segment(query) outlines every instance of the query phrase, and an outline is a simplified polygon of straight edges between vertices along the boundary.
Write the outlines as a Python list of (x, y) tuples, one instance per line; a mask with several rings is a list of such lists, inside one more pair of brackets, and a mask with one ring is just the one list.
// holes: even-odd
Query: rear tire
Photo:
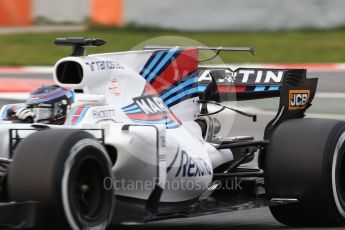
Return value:
[(110, 222), (112, 215), (114, 200), (114, 193), (113, 189), (107, 189), (104, 185), (105, 178), (112, 178), (111, 167), (111, 163), (103, 146), (90, 134), (79, 130), (54, 129), (50, 130), (39, 131), (22, 140), (15, 151), (13, 161), (10, 166), (8, 178), (8, 194), (10, 199), (14, 201), (29, 201), (27, 200), (39, 201), (42, 205), (44, 216), (44, 229), (105, 229)]
[(345, 122), (341, 121), (324, 119), (297, 119), (284, 122), (278, 127), (273, 134), (264, 159), (265, 181), (267, 192), (269, 198), (296, 198), (300, 202), (285, 205), (271, 206), (270, 210), (274, 217), (280, 222), (286, 225), (293, 226), (341, 226), (345, 225)]

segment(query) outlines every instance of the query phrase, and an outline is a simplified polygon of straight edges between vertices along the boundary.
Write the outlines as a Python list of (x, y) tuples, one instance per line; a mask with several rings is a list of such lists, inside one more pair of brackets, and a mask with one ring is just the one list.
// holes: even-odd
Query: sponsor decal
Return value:
[(310, 90), (289, 90), (289, 110), (293, 110), (304, 109), (306, 106), (309, 100), (310, 94)]
[(155, 115), (165, 113), (170, 113), (169, 109), (167, 108), (162, 100), (159, 96), (153, 96), (149, 95), (151, 96), (145, 96), (134, 98), (133, 99), (135, 103), (145, 114), (150, 115)]
[(167, 143), (166, 145), (166, 140), (165, 136), (160, 136), (161, 146), (162, 147), (166, 147)]
[(196, 158), (192, 158), (186, 151), (182, 150), (181, 151), (177, 151), (177, 152), (173, 160), (167, 170), (169, 174), (171, 170), (178, 157), (176, 156), (180, 155), (180, 160), (175, 177), (188, 177), (207, 176), (212, 175), (212, 172), (208, 164), (201, 158), (200, 157)]
[(145, 124), (156, 124), (165, 125), (167, 129), (174, 128), (178, 128), (181, 123), (175, 116), (158, 95), (147, 95), (146, 93), (139, 97), (133, 98), (133, 103), (129, 105), (122, 108), (122, 109), (131, 120), (136, 123)]
[(95, 71), (112, 70), (119, 69), (123, 69), (125, 68), (118, 63), (110, 60), (104, 60), (102, 61), (97, 61), (85, 62), (85, 63), (88, 67), (89, 65), (90, 71)]
[(115, 96), (120, 96), (121, 94), (121, 93), (118, 81), (116, 80), (118, 79), (112, 79), (110, 82), (110, 86), (108, 88), (111, 94)]
[(236, 69), (238, 70), (225, 69), (217, 70), (204, 70), (200, 75), (198, 81), (212, 81), (212, 77), (215, 78), (216, 82), (220, 84), (225, 84), (246, 85), (256, 85), (261, 84), (268, 85), (281, 84), (282, 82), (284, 71), (276, 69)]
[(113, 109), (110, 109), (106, 110), (94, 110), (92, 111), (92, 115), (93, 119), (102, 119), (106, 118), (115, 117), (115, 110)]

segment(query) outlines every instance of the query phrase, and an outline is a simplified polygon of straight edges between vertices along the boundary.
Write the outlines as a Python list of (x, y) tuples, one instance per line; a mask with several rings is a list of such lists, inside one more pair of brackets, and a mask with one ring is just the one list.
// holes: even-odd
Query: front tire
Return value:
[(278, 221), (286, 225), (293, 226), (341, 226), (345, 225), (345, 122), (341, 121), (324, 119), (295, 119), (283, 123), (274, 131), (267, 150), (264, 162), (265, 176), (265, 181), (267, 192), (269, 198), (296, 198), (300, 202), (274, 206), (270, 207), (271, 212)]
[(45, 222), (44, 224), (45, 228), (54, 229), (105, 229), (111, 220), (114, 203), (114, 190), (104, 186), (105, 179), (112, 179), (111, 162), (104, 147), (90, 134), (86, 132), (78, 130), (72, 130), (60, 129), (58, 130), (49, 130), (39, 131), (22, 140), (15, 151), (13, 161), (9, 169), (8, 182), (8, 194), (10, 199), (14, 201), (26, 201), (31, 200), (38, 201), (42, 204)]

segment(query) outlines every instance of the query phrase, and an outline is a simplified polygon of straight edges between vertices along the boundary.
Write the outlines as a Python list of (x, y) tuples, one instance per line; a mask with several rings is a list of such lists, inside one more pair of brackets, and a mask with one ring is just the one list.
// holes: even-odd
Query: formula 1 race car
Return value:
[[(201, 50), (228, 51), (254, 51), (250, 48), (228, 47), (182, 47), (150, 46), (143, 50), (89, 55), (84, 54), (86, 47), (104, 45), (104, 40), (78, 37), (56, 39), (55, 44), (73, 46), (72, 56), (60, 59), (54, 66), (54, 80), (57, 85), (73, 90), (75, 99), (63, 125), (56, 125), (33, 122), (19, 122), (10, 118), (11, 109), (21, 104), (5, 105), (1, 110), (0, 139), (0, 226), (5, 228), (80, 229), (105, 229), (114, 224), (129, 222), (138, 222), (142, 223), (172, 218), (186, 217), (251, 208), (268, 206), (277, 221), (290, 226), (334, 226), (345, 225), (345, 121), (323, 119), (303, 119), (305, 111), (310, 107), (317, 87), (317, 78), (307, 78), (305, 69), (275, 69), (241, 68), (234, 70), (227, 67), (203, 67), (198, 65), (198, 55)], [(213, 116), (225, 110), (255, 119), (255, 116), (222, 103), (237, 100), (248, 100), (269, 97), (281, 97), (277, 114), (266, 127), (262, 141), (249, 136), (222, 137), (218, 134), (224, 125)], [(243, 164), (253, 160), (254, 154), (258, 154), (258, 167), (248, 167)], [(211, 111), (211, 107), (219, 107), (217, 111)]]

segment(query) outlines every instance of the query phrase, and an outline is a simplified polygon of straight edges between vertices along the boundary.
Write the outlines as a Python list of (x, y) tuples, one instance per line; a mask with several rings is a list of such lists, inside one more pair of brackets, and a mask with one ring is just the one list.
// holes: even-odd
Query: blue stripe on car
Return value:
[(169, 50), (169, 51), (162, 60), (157, 66), (151, 73), (147, 78), (147, 81), (150, 82), (153, 80), (156, 75), (164, 65), (168, 62), (178, 49), (178, 47), (175, 47)]
[(130, 114), (142, 112), (142, 111), (139, 107), (138, 109), (127, 111), (125, 111), (126, 114)]
[(145, 68), (144, 72), (142, 74), (143, 77), (146, 78), (146, 76), (151, 70), (155, 65), (161, 57), (163, 55), (164, 51), (160, 51), (154, 58), (151, 62), (147, 68)]
[(178, 85), (162, 95), (161, 97), (163, 100), (172, 94), (178, 91), (179, 90), (183, 89), (185, 87), (197, 82), (198, 77), (193, 77), (195, 78), (189, 79), (189, 80), (182, 83)]
[(270, 91), (279, 90), (280, 88), (280, 86), (270, 86), (268, 90)]
[(185, 97), (190, 95), (194, 93), (198, 92), (198, 87), (193, 87), (195, 88), (192, 88), (180, 93), (173, 97), (168, 100), (165, 101), (166, 105), (168, 106), (176, 101)]
[(256, 92), (265, 91), (265, 86), (256, 86), (254, 90)]
[(123, 111), (127, 112), (128, 111), (135, 109), (139, 108), (138, 107), (138, 105), (136, 104), (134, 104), (128, 107), (123, 108)]

